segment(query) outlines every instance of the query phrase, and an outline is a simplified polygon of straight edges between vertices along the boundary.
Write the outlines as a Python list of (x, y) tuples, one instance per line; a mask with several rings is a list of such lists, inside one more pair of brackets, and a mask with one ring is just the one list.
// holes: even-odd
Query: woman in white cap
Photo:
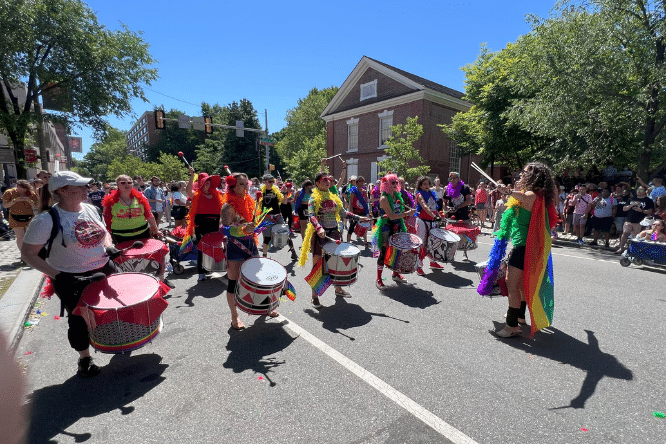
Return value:
[[(92, 275), (99, 272), (109, 275), (117, 270), (106, 254), (106, 248), (112, 246), (110, 236), (95, 207), (86, 203), (90, 183), (94, 179), (81, 177), (73, 171), (56, 172), (43, 187), (47, 196), (52, 196), (56, 203), (51, 211), (44, 211), (33, 219), (27, 229), (21, 251), (24, 260), (34, 268), (42, 272), (51, 278), (55, 293), (61, 301), (62, 306), (68, 312), (68, 337), (70, 345), (79, 353), (78, 374), (84, 377), (96, 376), (101, 370), (92, 361), (89, 351), (88, 329), (83, 317), (71, 314), (88, 282), (79, 280), (78, 277)], [(39, 252), (45, 245), (48, 251), (45, 256)]]

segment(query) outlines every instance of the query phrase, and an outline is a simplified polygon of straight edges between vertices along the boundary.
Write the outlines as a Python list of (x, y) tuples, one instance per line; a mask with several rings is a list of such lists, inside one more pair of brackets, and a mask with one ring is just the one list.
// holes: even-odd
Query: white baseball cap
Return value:
[(88, 185), (95, 180), (91, 178), (85, 178), (74, 172), (70, 171), (60, 171), (52, 175), (48, 183), (49, 188), (54, 191), (65, 186), (71, 185), (76, 186), (83, 186)]

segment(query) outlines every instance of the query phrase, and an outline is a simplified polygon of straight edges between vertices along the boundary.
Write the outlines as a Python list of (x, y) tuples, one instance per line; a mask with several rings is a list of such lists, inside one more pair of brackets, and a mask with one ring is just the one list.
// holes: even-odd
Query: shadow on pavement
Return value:
[[(589, 339), (587, 344), (552, 327), (542, 330), (534, 335), (533, 341), (526, 339), (530, 330), (530, 326), (523, 326), (523, 336), (516, 338), (498, 339), (510, 346), (522, 350), (531, 355), (539, 356), (572, 366), (586, 372), (586, 375), (578, 395), (572, 399), (569, 405), (551, 408), (550, 410), (569, 408), (580, 409), (585, 407), (585, 403), (594, 393), (599, 382), (605, 377), (627, 380), (633, 380), (633, 372), (617, 360), (615, 356), (601, 351), (597, 339), (592, 331), (585, 330)], [(503, 327), (504, 323), (494, 322), (496, 331)]]
[(156, 354), (135, 355), (114, 355), (107, 366), (103, 366), (101, 374), (93, 378), (87, 379), (74, 375), (62, 384), (44, 387), (33, 392), (29, 397), (28, 407), (31, 411), (31, 420), (27, 443), (55, 442), (50, 440), (60, 434), (74, 437), (76, 442), (84, 442), (93, 437), (91, 433), (74, 434), (64, 431), (82, 418), (93, 417), (119, 409), (121, 415), (131, 414), (135, 408), (127, 405), (143, 396), (166, 379), (162, 375), (169, 365), (161, 363), (162, 357)]
[[(440, 303), (434, 296), (434, 292), (425, 290), (415, 287), (412, 283), (391, 285), (393, 284), (389, 277), (385, 280), (391, 282), (386, 284), (388, 288), (381, 293), (384, 295), (395, 301), (410, 307), (424, 309)], [(415, 275), (410, 275), (409, 280), (413, 282), (420, 277), (414, 274)]]
[[(474, 284), (472, 280), (458, 275), (454, 272), (442, 270), (437, 270), (428, 272), (422, 277), (427, 279), (440, 286), (454, 289), (467, 288)], [(474, 262), (469, 265), (474, 269)], [(458, 268), (457, 270), (462, 270), (462, 268)]]
[(196, 284), (186, 289), (187, 297), (184, 302), (185, 305), (176, 306), (175, 308), (194, 307), (194, 302), (195, 297), (202, 297), (207, 299), (217, 297), (226, 294), (226, 284), (221, 284), (219, 279), (208, 279), (204, 281), (197, 281)]
[(261, 316), (252, 325), (241, 331), (235, 331), (230, 326), (229, 331), (230, 337), (226, 348), (230, 352), (223, 366), (238, 373), (248, 370), (263, 374), (273, 388), (276, 384), (268, 375), (272, 370), (285, 362), (270, 356), (288, 347), (295, 339), (286, 332), (281, 323), (266, 323), (266, 316)]
[(389, 318), (406, 323), (410, 322), (379, 313), (367, 312), (363, 308), (356, 304), (348, 302), (348, 298), (336, 297), (334, 306), (325, 306), (318, 310), (312, 309), (305, 309), (304, 312), (313, 318), (321, 321), (323, 328), (333, 333), (340, 334), (354, 341), (355, 338), (340, 331), (362, 326), (370, 322), (373, 316)]

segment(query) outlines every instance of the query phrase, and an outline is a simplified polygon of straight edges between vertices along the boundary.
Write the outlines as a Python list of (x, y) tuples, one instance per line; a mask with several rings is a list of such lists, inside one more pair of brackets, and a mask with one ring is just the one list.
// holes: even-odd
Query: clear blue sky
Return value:
[[(402, 1), (246, 1), (190, 1), (92, 0), (87, 3), (97, 14), (99, 21), (111, 29), (117, 29), (121, 22), (134, 31), (141, 31), (153, 57), (158, 61), (159, 79), (146, 89), (147, 104), (137, 99), (133, 104), (134, 116), (122, 119), (110, 118), (111, 126), (128, 131), (138, 116), (157, 105), (180, 110), (191, 116), (199, 115), (201, 102), (224, 105), (245, 98), (251, 101), (264, 124), (263, 110), (268, 110), (268, 130), (273, 133), (284, 127), (286, 113), (314, 87), (340, 86), (364, 55), (444, 85), (464, 92), (464, 76), (460, 68), (476, 59), (481, 44), (486, 43), (491, 50), (498, 50), (530, 30), (524, 16), (531, 14), (546, 17), (556, 0), (469, 0), (465, 2), (425, 1), (410, 3)], [(82, 131), (84, 154), (94, 142), (91, 131)]]

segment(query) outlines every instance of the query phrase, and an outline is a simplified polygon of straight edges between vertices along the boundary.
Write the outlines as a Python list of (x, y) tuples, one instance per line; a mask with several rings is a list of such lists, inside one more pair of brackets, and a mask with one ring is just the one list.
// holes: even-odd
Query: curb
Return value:
[(39, 295), (44, 279), (43, 273), (34, 269), (29, 269), (25, 270), (21, 270), (8, 290), (0, 301), (0, 329), (4, 332), (9, 343), (9, 352), (13, 355), (17, 348), (24, 331), (23, 326), (29, 315), (32, 306)]

